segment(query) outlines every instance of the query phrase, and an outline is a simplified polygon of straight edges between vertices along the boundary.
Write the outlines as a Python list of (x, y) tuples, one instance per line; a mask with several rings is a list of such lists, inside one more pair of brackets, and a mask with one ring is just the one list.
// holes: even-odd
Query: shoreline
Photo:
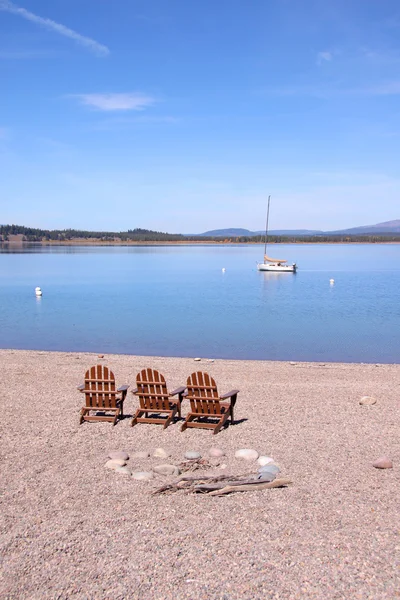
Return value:
[(197, 357), (201, 360), (195, 360), (196, 357), (192, 356), (158, 355), (130, 354), (131, 353), (114, 352), (104, 353), (100, 355), (95, 352), (87, 350), (59, 350), (37, 349), (11, 348), (0, 348), (0, 357), (2, 353), (30, 353), (42, 355), (78, 355), (95, 357), (99, 356), (110, 357), (126, 357), (139, 358), (150, 361), (163, 360), (192, 361), (199, 366), (204, 365), (216, 363), (236, 363), (241, 364), (245, 363), (256, 364), (265, 363), (271, 365), (302, 366), (307, 366), (342, 367), (351, 366), (394, 367), (400, 366), (400, 362), (382, 362), (372, 361), (368, 362), (356, 361), (336, 361), (324, 360), (316, 361), (295, 359), (279, 360), (281, 359), (248, 358)]
[[(399, 590), (398, 529), (398, 492), (400, 481), (400, 402), (400, 364), (317, 363), (227, 360), (195, 361), (191, 358), (153, 357), (105, 354), (102, 360), (96, 353), (14, 350), (0, 351), (2, 390), (2, 463), (1, 532), (4, 551), (0, 594), (9, 600), (59, 598), (109, 600), (162, 598), (166, 600), (283, 598), (287, 600), (321, 598), (328, 600), (353, 597), (393, 600)], [(240, 474), (252, 472), (258, 468), (233, 456), (238, 448), (252, 448), (274, 459), (292, 483), (288, 488), (239, 493), (219, 498), (179, 493), (152, 497), (153, 491), (171, 480), (157, 475), (151, 482), (139, 482), (104, 468), (110, 450), (126, 450), (131, 457), (128, 463), (133, 470), (148, 471), (161, 462), (180, 463), (186, 450), (197, 450), (204, 456), (215, 446), (225, 451), (225, 471), (217, 467), (206, 472)], [(180, 424), (129, 426), (138, 402), (132, 394), (137, 373), (147, 366), (163, 372), (170, 390), (183, 385), (191, 372), (205, 370), (215, 379), (220, 393), (239, 388), (234, 423), (214, 437), (209, 430), (195, 429), (180, 432)], [(78, 423), (84, 396), (77, 391), (87, 369), (97, 363), (105, 364), (114, 372), (117, 385), (130, 384), (123, 412), (128, 416), (117, 423)], [(134, 459), (134, 451), (152, 452), (162, 446), (171, 456), (166, 460), (153, 458)], [(372, 462), (384, 454), (393, 460), (393, 469), (373, 469)], [(363, 395), (376, 398), (374, 406), (360, 406)], [(190, 409), (184, 399), (183, 416)]]
[(114, 352), (106, 353), (100, 355), (95, 352), (86, 350), (58, 350), (36, 349), (12, 348), (0, 348), (0, 358), (2, 353), (31, 353), (41, 355), (80, 355), (95, 358), (101, 356), (103, 361), (110, 357), (128, 357), (137, 358), (150, 361), (163, 360), (191, 361), (199, 366), (199, 371), (201, 366), (217, 363), (252, 363), (256, 364), (265, 363), (271, 365), (301, 366), (332, 367), (360, 366), (385, 367), (400, 367), (400, 362), (383, 363), (374, 361), (369, 362), (353, 361), (332, 361), (326, 360), (316, 361), (309, 361), (293, 359), (284, 360), (274, 359), (235, 358), (203, 357), (197, 357), (201, 360), (195, 360), (196, 357), (188, 356), (131, 354), (129, 353)]
[[(265, 242), (234, 242), (210, 240), (186, 241), (144, 241), (114, 242), (97, 240), (92, 241), (78, 240), (80, 241), (59, 242), (55, 241), (41, 242), (20, 242), (18, 241), (0, 242), (0, 248), (6, 246), (18, 247), (47, 246), (91, 246), (95, 247), (134, 246), (194, 246), (199, 245), (234, 246), (263, 246)], [(289, 241), (275, 242), (272, 241), (268, 244), (272, 246), (277, 245), (351, 245), (400, 245), (400, 238), (399, 241), (382, 241), (377, 242), (361, 241), (324, 241), (318, 242), (314, 241), (310, 242), (305, 241), (303, 242), (298, 240), (294, 242)]]

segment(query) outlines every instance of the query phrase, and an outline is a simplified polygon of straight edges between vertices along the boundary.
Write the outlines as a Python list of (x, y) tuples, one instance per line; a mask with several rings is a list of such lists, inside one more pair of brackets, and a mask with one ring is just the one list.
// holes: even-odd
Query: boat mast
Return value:
[(270, 200), (270, 194), (268, 197), (267, 213), (266, 222), (265, 238), (264, 251), (264, 264), (265, 262), (266, 250), (268, 238), (268, 230), (269, 218)]

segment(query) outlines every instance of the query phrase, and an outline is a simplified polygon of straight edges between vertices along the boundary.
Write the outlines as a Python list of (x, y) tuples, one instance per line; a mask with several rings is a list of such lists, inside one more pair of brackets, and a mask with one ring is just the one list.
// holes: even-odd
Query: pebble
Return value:
[(266, 465), (274, 462), (274, 459), (270, 457), (264, 456), (260, 456), (257, 461), (260, 466), (264, 466)]
[(166, 459), (167, 458), (171, 455), (162, 448), (157, 448), (153, 454), (153, 457)]
[(108, 453), (108, 455), (110, 459), (115, 460), (121, 460), (125, 461), (129, 459), (129, 454), (123, 451), (113, 451)]
[(220, 465), (221, 461), (221, 459), (216, 457), (211, 457), (209, 461), (210, 465), (214, 467), (218, 467)]
[(269, 464), (259, 468), (258, 471), (260, 473), (268, 473), (276, 475), (276, 474), (280, 472), (280, 468), (277, 465), (273, 464)]
[(238, 458), (242, 458), (248, 461), (252, 461), (257, 459), (259, 457), (259, 453), (255, 450), (251, 449), (240, 449), (235, 452), (235, 457)]
[(380, 469), (384, 469), (393, 468), (393, 464), (391, 460), (388, 457), (384, 456), (385, 457), (381, 457), (378, 459), (373, 463), (373, 467)]
[(126, 465), (126, 463), (124, 460), (118, 459), (114, 459), (106, 462), (104, 466), (107, 468), (116, 470), (118, 467), (122, 467)]
[(167, 475), (172, 475), (176, 476), (180, 474), (180, 471), (178, 467), (174, 465), (170, 464), (163, 464), (153, 467), (153, 471), (158, 474), (160, 475), (169, 476)]
[(148, 481), (152, 479), (153, 477), (153, 473), (151, 472), (132, 472), (132, 478), (139, 481)]
[(199, 459), (201, 458), (201, 454), (197, 451), (186, 451), (184, 455), (185, 458), (191, 460)]
[(193, 361), (201, 361), (201, 358), (197, 357), (193, 359), (195, 360)]
[(226, 469), (227, 468), (227, 464), (224, 463), (220, 465), (220, 469)]
[(150, 458), (150, 453), (145, 451), (140, 451), (133, 453), (131, 456), (131, 458), (140, 459)]
[(360, 405), (364, 405), (369, 406), (376, 404), (377, 400), (373, 397), (368, 396), (364, 396), (360, 399), (359, 403)]
[(120, 474), (123, 475), (131, 475), (131, 471), (130, 470), (127, 466), (120, 466), (122, 467), (117, 467), (115, 470), (115, 472)]
[(292, 361), (289, 363), (291, 366), (294, 366), (298, 363)]
[(225, 456), (225, 452), (222, 449), (214, 447), (209, 449), (208, 454), (210, 457), (217, 458), (224, 456)]
[(103, 354), (99, 354), (98, 357), (99, 358), (104, 358), (104, 355)]

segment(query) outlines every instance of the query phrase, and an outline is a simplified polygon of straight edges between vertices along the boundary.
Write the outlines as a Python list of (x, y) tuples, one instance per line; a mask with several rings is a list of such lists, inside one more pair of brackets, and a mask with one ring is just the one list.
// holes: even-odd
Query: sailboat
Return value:
[(268, 228), (269, 221), (270, 199), (270, 195), (268, 198), (267, 216), (266, 223), (265, 239), (264, 248), (264, 259), (263, 263), (258, 263), (257, 267), (259, 271), (287, 272), (295, 273), (297, 269), (296, 263), (291, 264), (287, 264), (287, 260), (283, 259), (277, 259), (271, 258), (267, 256)]

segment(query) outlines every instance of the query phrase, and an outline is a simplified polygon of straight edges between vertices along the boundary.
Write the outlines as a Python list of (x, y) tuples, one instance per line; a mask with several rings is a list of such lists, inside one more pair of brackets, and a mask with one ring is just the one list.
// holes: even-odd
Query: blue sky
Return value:
[(270, 228), (336, 229), (400, 218), (400, 5), (398, 0), (67, 0), (0, 0), (0, 221), (49, 228), (75, 228), (117, 230), (139, 227), (175, 232), (198, 232), (221, 227), (263, 228), (268, 193), (272, 195)]

